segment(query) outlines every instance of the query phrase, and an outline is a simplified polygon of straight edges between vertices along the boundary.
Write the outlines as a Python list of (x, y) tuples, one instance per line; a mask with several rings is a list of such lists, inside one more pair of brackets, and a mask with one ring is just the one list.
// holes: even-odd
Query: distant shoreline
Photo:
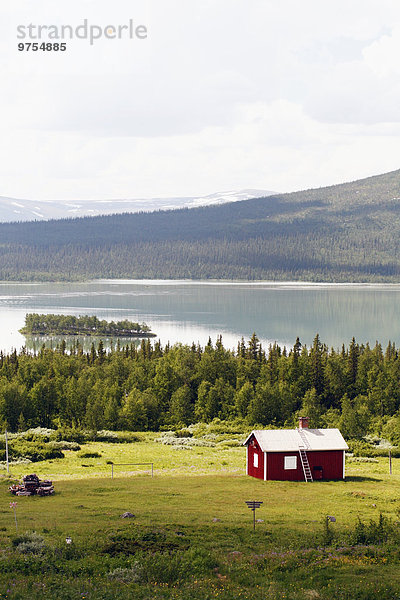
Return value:
[(97, 333), (90, 331), (67, 332), (53, 331), (37, 332), (27, 331), (25, 327), (19, 330), (22, 335), (27, 336), (36, 336), (41, 337), (56, 336), (69, 337), (67, 336), (80, 337), (96, 337), (111, 338), (115, 337), (128, 338), (150, 338), (157, 337), (157, 334), (152, 332), (132, 333), (125, 332), (117, 333)]
[(11, 286), (25, 286), (30, 285), (35, 287), (52, 283), (66, 286), (70, 284), (79, 285), (95, 285), (99, 284), (120, 285), (140, 285), (148, 287), (183, 285), (192, 286), (198, 285), (203, 286), (230, 286), (234, 287), (247, 286), (256, 288), (264, 286), (274, 288), (289, 288), (298, 289), (302, 287), (306, 289), (321, 288), (325, 288), (330, 289), (334, 288), (377, 289), (393, 289), (400, 288), (400, 281), (382, 281), (378, 282), (366, 281), (362, 282), (346, 281), (330, 282), (321, 280), (317, 281), (297, 280), (278, 280), (262, 279), (258, 280), (238, 279), (156, 279), (100, 278), (82, 278), (84, 279), (72, 280), (0, 280), (0, 285)]

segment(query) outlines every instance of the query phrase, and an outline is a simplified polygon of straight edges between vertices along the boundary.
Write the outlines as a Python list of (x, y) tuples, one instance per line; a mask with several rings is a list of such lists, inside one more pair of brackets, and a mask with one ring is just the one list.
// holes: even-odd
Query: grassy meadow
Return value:
[[(399, 519), (400, 459), (393, 460), (393, 474), (389, 476), (387, 459), (380, 458), (370, 462), (352, 459), (347, 463), (347, 481), (303, 483), (258, 481), (245, 475), (245, 449), (221, 443), (213, 447), (191, 446), (184, 449), (155, 442), (156, 434), (141, 434), (141, 441), (123, 444), (93, 442), (84, 444), (79, 452), (65, 451), (65, 458), (11, 467), (12, 480), (35, 471), (40, 477), (54, 479), (56, 494), (51, 497), (12, 497), (7, 490), (9, 482), (4, 469), (0, 482), (0, 598), (21, 599), (29, 598), (118, 600), (133, 599), (279, 599), (400, 599), (400, 530)], [(150, 478), (148, 467), (115, 467), (114, 480), (107, 460), (116, 463), (154, 462), (154, 478)], [(252, 514), (244, 502), (252, 499), (264, 501), (256, 516), (260, 521), (252, 530)], [(9, 503), (17, 500), (18, 534)], [(326, 525), (325, 515), (334, 515), (337, 522)], [(134, 518), (120, 518), (125, 511), (133, 512)]]

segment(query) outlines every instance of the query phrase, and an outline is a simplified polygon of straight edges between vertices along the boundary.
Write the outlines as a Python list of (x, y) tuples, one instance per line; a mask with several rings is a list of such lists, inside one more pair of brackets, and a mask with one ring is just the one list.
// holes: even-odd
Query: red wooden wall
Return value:
[[(261, 449), (257, 441), (253, 435), (249, 441), (247, 447), (247, 474), (260, 479), (264, 479), (264, 454)], [(258, 456), (258, 467), (254, 467), (254, 456), (256, 453)]]
[[(304, 481), (304, 475), (301, 463), (299, 452), (279, 452), (267, 454), (267, 480)], [(314, 469), (314, 467), (322, 467), (322, 479), (343, 479), (343, 451), (339, 450), (334, 451), (307, 451), (308, 459), (313, 477), (313, 479), (317, 479), (321, 471)], [(297, 469), (293, 470), (284, 470), (284, 456), (297, 456)]]

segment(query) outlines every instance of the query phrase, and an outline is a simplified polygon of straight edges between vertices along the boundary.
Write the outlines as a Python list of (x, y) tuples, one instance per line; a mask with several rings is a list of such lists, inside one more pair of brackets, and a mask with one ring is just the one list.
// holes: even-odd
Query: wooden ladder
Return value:
[(312, 482), (313, 480), (311, 469), (310, 467), (306, 450), (310, 448), (307, 438), (301, 428), (297, 430), (301, 438), (301, 442), (299, 445), (299, 452), (305, 480), (307, 482)]

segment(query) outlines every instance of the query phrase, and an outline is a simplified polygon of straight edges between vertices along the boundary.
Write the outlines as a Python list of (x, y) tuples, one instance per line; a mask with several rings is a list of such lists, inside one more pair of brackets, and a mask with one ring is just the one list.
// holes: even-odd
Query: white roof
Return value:
[(252, 435), (254, 435), (263, 452), (275, 452), (298, 451), (300, 447), (310, 451), (327, 450), (347, 450), (348, 446), (343, 437), (338, 429), (316, 429), (304, 428), (301, 430), (306, 442), (304, 442), (300, 434), (298, 429), (272, 430), (253, 430), (244, 443), (246, 446)]

